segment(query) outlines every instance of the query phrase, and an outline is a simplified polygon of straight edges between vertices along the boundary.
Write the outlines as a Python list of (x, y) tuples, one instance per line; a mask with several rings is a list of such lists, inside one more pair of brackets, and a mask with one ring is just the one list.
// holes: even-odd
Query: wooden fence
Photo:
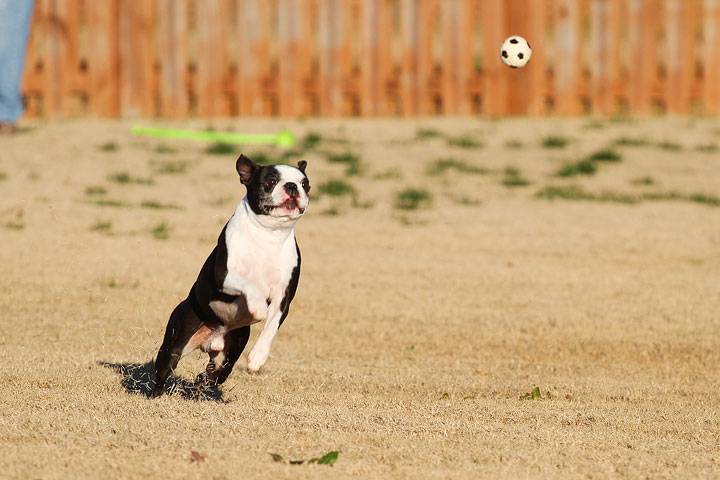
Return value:
[[(30, 116), (168, 117), (281, 116), (499, 115), (514, 114), (540, 115), (693, 113), (720, 114), (720, 0), (37, 0), (23, 86)], [(523, 69), (512, 70), (501, 63), (498, 53), (502, 40), (511, 34), (524, 35), (533, 47), (532, 61)]]

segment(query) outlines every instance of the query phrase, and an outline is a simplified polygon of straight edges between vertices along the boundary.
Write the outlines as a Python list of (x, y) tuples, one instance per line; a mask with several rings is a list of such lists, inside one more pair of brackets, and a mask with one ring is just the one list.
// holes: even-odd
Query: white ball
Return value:
[(524, 67), (530, 59), (532, 54), (532, 50), (527, 40), (522, 37), (514, 34), (503, 41), (500, 51), (500, 55), (503, 62), (512, 68), (517, 68)]

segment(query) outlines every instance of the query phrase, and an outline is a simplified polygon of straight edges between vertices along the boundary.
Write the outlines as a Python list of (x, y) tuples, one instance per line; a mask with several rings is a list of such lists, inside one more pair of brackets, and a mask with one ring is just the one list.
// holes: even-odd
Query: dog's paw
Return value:
[(259, 372), (259, 371), (266, 362), (269, 355), (269, 348), (267, 349), (260, 346), (260, 348), (256, 345), (250, 352), (248, 355), (248, 362), (247, 369), (248, 373), (254, 374)]

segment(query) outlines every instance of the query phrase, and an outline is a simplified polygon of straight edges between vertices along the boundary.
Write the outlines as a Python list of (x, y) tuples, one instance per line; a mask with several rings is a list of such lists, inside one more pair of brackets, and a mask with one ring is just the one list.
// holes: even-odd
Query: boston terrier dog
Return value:
[(250, 325), (265, 320), (264, 327), (248, 356), (248, 372), (257, 373), (268, 358), (271, 344), (278, 329), (287, 316), (298, 285), (301, 259), (293, 229), (308, 207), (310, 186), (305, 171), (307, 163), (300, 160), (297, 168), (285, 165), (259, 166), (242, 154), (236, 162), (236, 169), (247, 193), (220, 234), (217, 244), (205, 262), (188, 296), (172, 311), (155, 364), (155, 384), (152, 397), (163, 395), (167, 378), (183, 356), (199, 348), (209, 354), (210, 359), (205, 372), (197, 377), (195, 388), (202, 389), (217, 386), (225, 381), (249, 340)]

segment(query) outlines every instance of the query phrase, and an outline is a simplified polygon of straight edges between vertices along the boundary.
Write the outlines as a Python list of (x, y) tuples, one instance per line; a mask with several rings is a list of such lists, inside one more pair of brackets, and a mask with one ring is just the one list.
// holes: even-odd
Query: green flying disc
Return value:
[(239, 133), (231, 132), (202, 131), (166, 128), (161, 128), (142, 126), (132, 126), (131, 133), (135, 135), (174, 139), (208, 141), (225, 143), (240, 144), (261, 144), (276, 145), (282, 147), (289, 147), (293, 146), (295, 142), (295, 138), (291, 132), (284, 130), (276, 134)]

